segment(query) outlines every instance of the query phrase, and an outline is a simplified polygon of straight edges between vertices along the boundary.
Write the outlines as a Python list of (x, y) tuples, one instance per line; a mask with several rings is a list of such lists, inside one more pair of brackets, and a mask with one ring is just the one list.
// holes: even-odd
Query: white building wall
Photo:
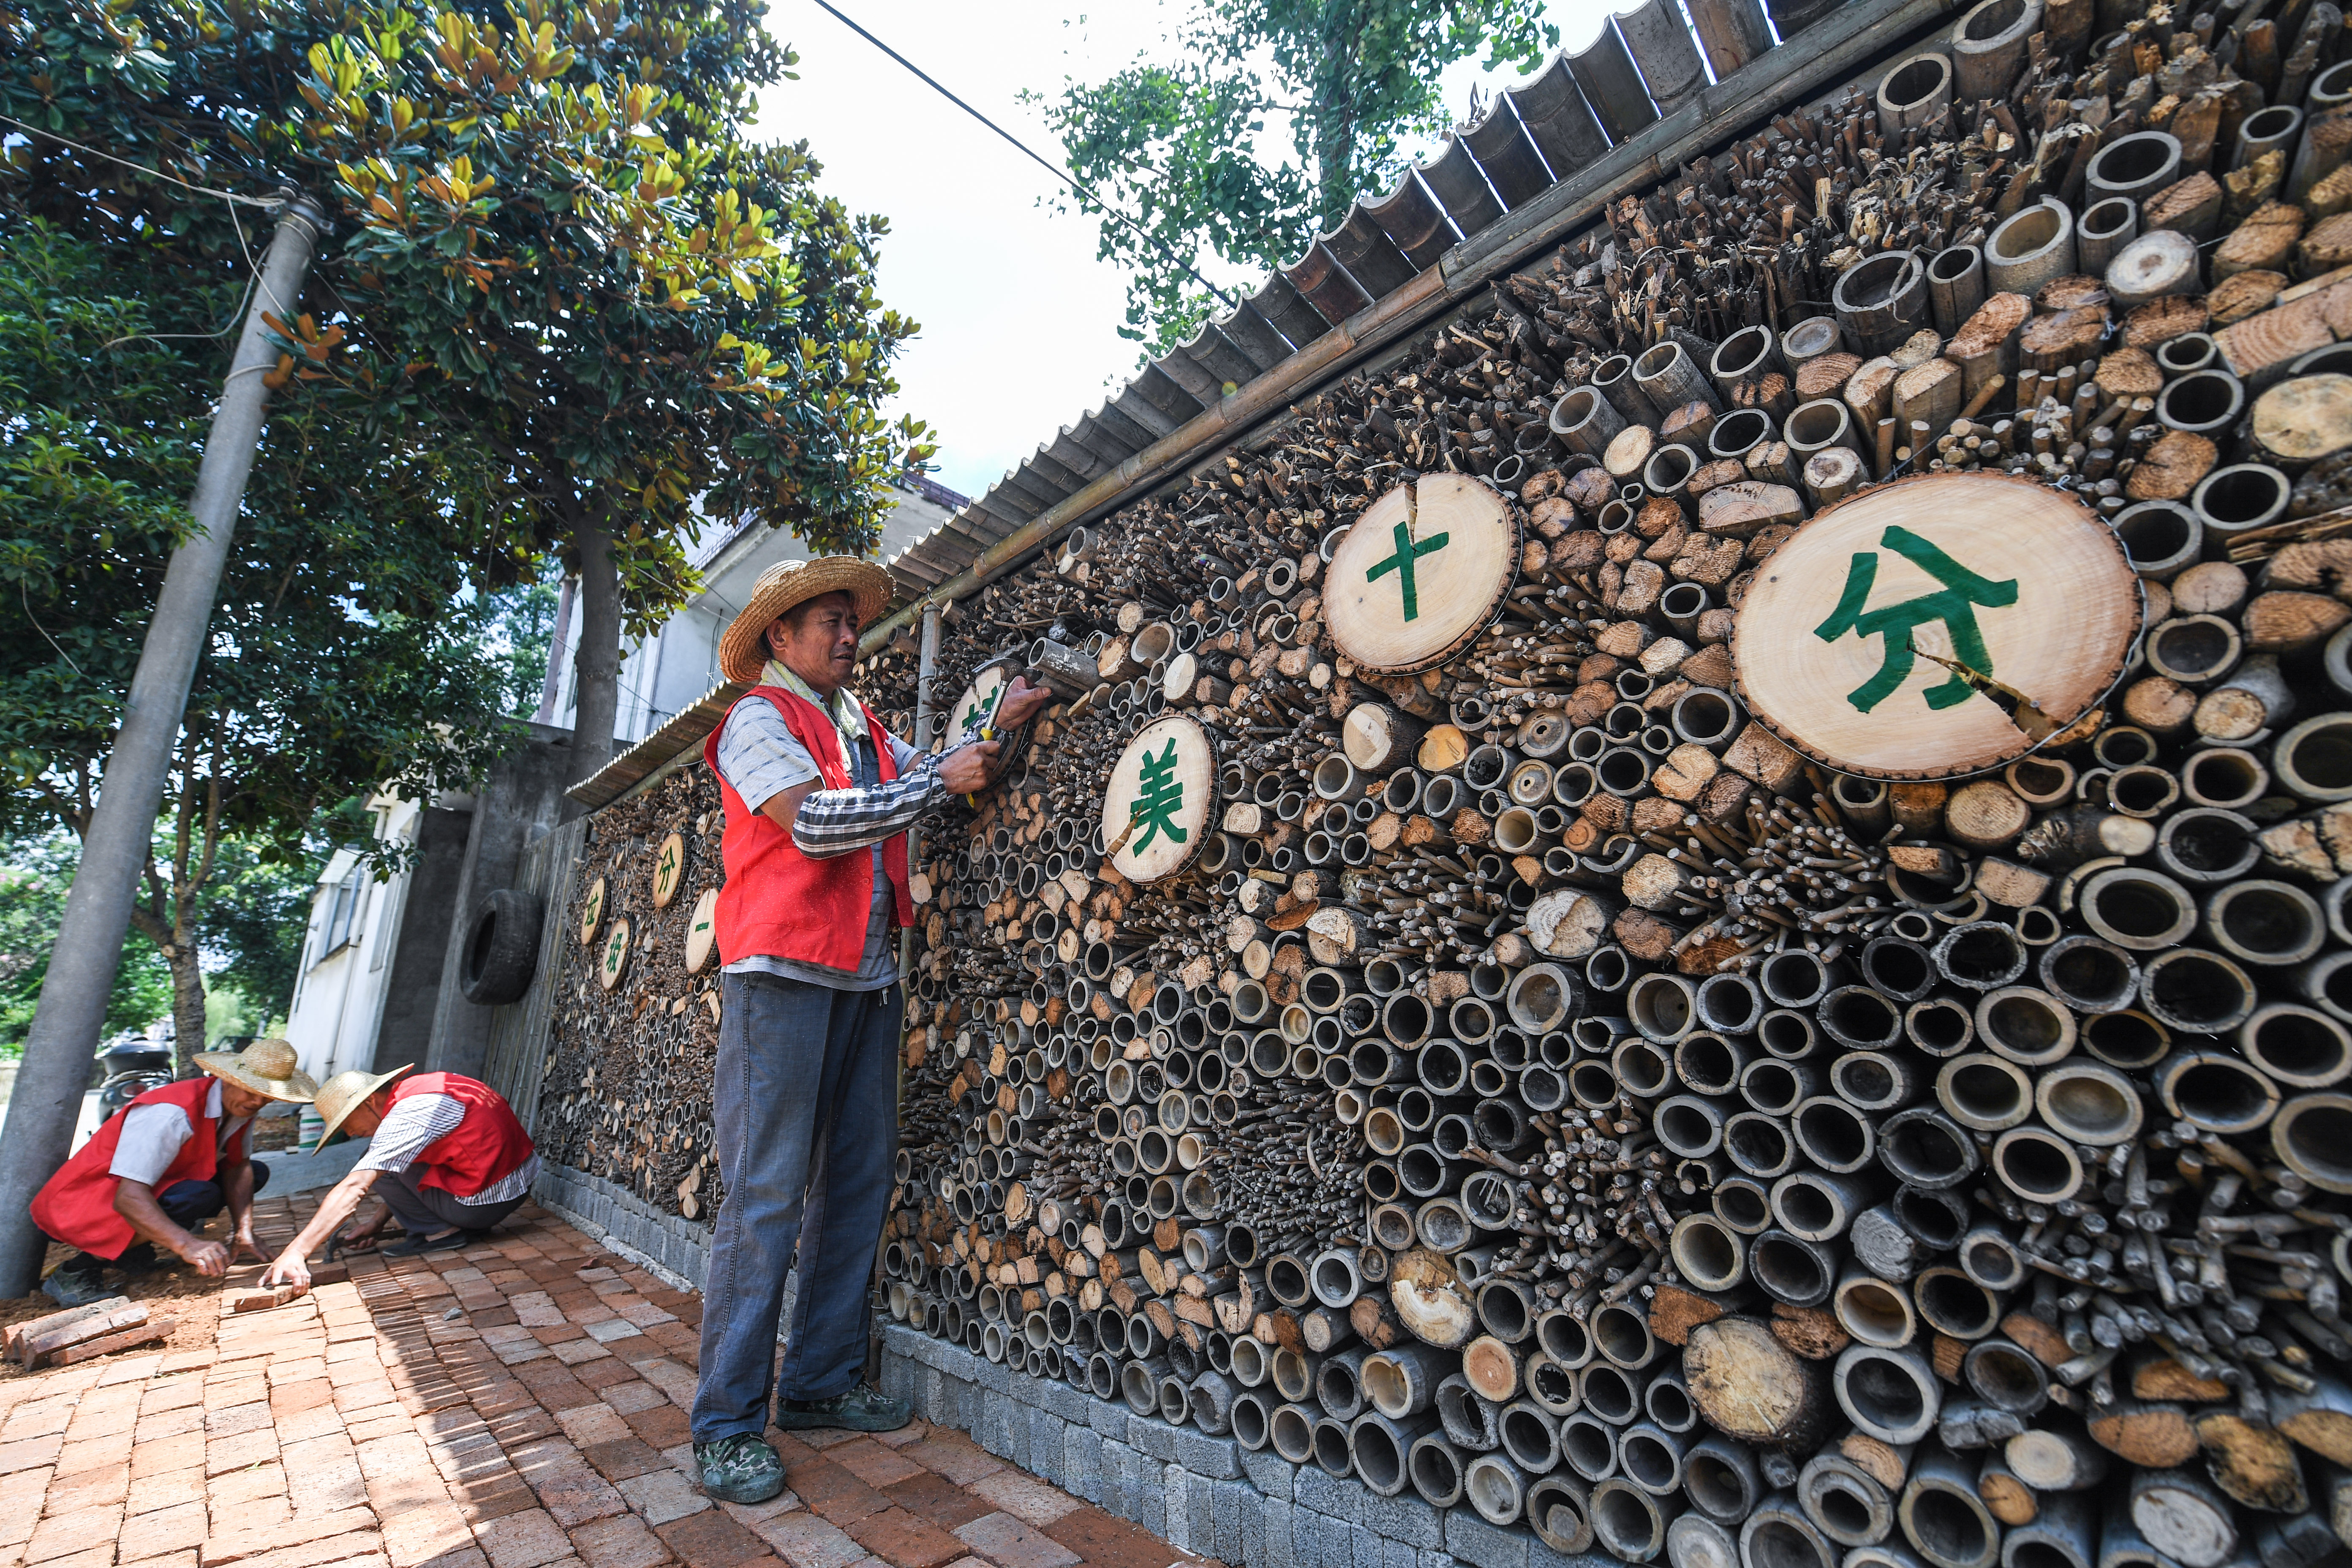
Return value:
[[(285, 1037), (294, 1046), (301, 1069), (321, 1082), (340, 1070), (371, 1067), (409, 880), (405, 870), (380, 883), (352, 850), (338, 850), (322, 871), (313, 900)], [(378, 815), (377, 840), (414, 843), (422, 816), (415, 804), (381, 795), (370, 803)]]
[[(615, 741), (620, 749), (644, 739), (719, 682), (716, 648), (725, 627), (749, 599), (759, 574), (779, 562), (810, 558), (806, 546), (788, 531), (754, 523), (732, 530), (712, 527), (688, 548), (689, 558), (705, 577), (706, 588), (675, 614), (649, 640), (624, 644)], [(894, 490), (895, 505), (884, 522), (881, 559), (887, 560), (948, 521), (948, 510), (910, 490)], [(575, 723), (576, 690), (573, 666), (580, 634), (575, 604), (560, 647), (553, 649), (558, 684), (547, 721), (566, 728)]]

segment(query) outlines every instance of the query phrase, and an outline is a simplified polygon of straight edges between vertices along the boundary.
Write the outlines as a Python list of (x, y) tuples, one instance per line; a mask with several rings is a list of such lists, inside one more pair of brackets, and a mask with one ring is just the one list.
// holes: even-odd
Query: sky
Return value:
[[(1055, 179), (809, 0), (771, 0), (770, 29), (801, 54), (800, 79), (764, 95), (759, 134), (777, 140), (807, 140), (824, 171), (819, 187), (856, 212), (886, 216), (892, 230), (882, 243), (877, 292), (923, 327), (896, 365), (902, 390), (898, 409), (930, 423), (940, 447), (934, 479), (973, 497), (1125, 382), (1138, 363), (1138, 345), (1116, 335), (1125, 310), (1124, 275), (1097, 259), (1095, 219), (1052, 212)], [(1144, 50), (1163, 55), (1187, 0), (1122, 0), (1088, 13), (1075, 0), (834, 0), (841, 9), (1058, 167), (1058, 145), (1037, 111), (1017, 101), (1024, 88), (1051, 96), (1066, 78), (1099, 81)], [(1588, 43), (1607, 10), (1606, 0), (1549, 0), (1547, 14), (1570, 47)], [(1474, 59), (1448, 72), (1444, 101), (1458, 121), (1481, 74)]]

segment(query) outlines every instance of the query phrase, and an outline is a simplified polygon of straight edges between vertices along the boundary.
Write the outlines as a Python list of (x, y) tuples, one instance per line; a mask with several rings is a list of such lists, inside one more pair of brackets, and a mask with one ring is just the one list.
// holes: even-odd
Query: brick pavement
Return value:
[[(960, 1432), (919, 1422), (891, 1435), (769, 1432), (787, 1463), (791, 1490), (763, 1506), (714, 1505), (693, 1481), (687, 1413), (695, 1384), (699, 1296), (672, 1289), (531, 1206), (480, 1247), (418, 1259), (353, 1258), (348, 1276), (275, 1310), (224, 1317), (213, 1348), (115, 1357), (0, 1381), (0, 1568), (653, 1568), (671, 1563), (730, 1568), (1218, 1568), (988, 1455)], [(289, 1237), (316, 1200), (300, 1194), (256, 1205), (266, 1247)]]

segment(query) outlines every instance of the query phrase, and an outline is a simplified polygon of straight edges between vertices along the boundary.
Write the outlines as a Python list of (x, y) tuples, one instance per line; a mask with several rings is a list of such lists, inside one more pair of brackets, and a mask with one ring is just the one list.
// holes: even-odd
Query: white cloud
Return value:
[[(1095, 221), (1039, 205), (1059, 190), (1055, 178), (808, 0), (776, 0), (770, 30), (801, 52), (800, 78), (763, 95), (761, 135), (809, 142), (824, 170), (819, 187), (856, 211), (888, 217), (877, 282), (881, 299), (923, 325), (897, 364), (904, 409), (933, 425), (940, 443), (939, 479), (974, 496), (1125, 379), (1136, 365), (1137, 345), (1116, 335), (1124, 312), (1124, 276), (1097, 258)], [(983, 6), (929, 0), (845, 0), (842, 9), (1043, 156), (1056, 161), (1059, 146), (1037, 112), (1016, 100), (1024, 88), (1051, 95), (1066, 77), (1100, 80), (1141, 51), (1164, 53), (1182, 1), (1129, 0), (1081, 16), (1042, 0), (996, 0)], [(1602, 0), (1553, 0), (1548, 13), (1569, 44), (1588, 40), (1607, 7)], [(1480, 74), (1474, 60), (1446, 72), (1445, 101), (1458, 119)]]

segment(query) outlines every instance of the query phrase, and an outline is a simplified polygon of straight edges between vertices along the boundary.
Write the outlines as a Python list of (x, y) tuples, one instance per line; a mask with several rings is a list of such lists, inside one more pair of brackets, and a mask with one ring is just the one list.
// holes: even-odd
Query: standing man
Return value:
[[(929, 757), (899, 742), (847, 689), (861, 630), (888, 602), (889, 578), (870, 562), (836, 557), (771, 567), (720, 642), (719, 667), (729, 680), (755, 684), (704, 747), (722, 786), (725, 883), (717, 906), (717, 941), (725, 967), (713, 1111), (725, 1191), (709, 1267), (691, 1436), (705, 1491), (719, 1500), (755, 1504), (783, 1489), (783, 1464), (763, 1437), (772, 1382), (781, 1381), (773, 1417), (779, 1427), (891, 1431), (909, 1420), (909, 1406), (863, 1384), (870, 1275), (891, 1184), (897, 1140), (896, 1069), (903, 1012), (893, 936), (913, 919), (905, 832), (932, 805), (993, 782), (999, 747), (986, 741)], [(1015, 680), (1000, 703), (997, 724), (1021, 725), (1048, 700)], [(784, 1287), (798, 1251), (799, 1286), (782, 1371), (772, 1371)]]
[[(318, 1085), (298, 1068), (294, 1047), (283, 1040), (261, 1039), (239, 1052), (200, 1053), (193, 1060), (205, 1075), (147, 1090), (107, 1122), (40, 1190), (29, 1212), (44, 1234), (80, 1249), (48, 1274), (42, 1289), (63, 1306), (79, 1306), (106, 1296), (102, 1275), (109, 1266), (134, 1275), (152, 1267), (157, 1245), (207, 1276), (223, 1277), (240, 1252), (261, 1258), (252, 1229), (252, 1198), (267, 1183), (267, 1168), (249, 1158), (251, 1118), (269, 1102), (304, 1103), (312, 1100)], [(226, 1205), (232, 1218), (230, 1243), (205, 1240), (200, 1229)]]
[(376, 1214), (341, 1235), (343, 1242), (372, 1245), (387, 1216), (399, 1219), (406, 1237), (383, 1251), (389, 1256), (412, 1256), (473, 1246), (527, 1199), (541, 1165), (534, 1144), (503, 1098), (487, 1084), (456, 1073), (436, 1072), (400, 1080), (409, 1067), (377, 1075), (356, 1069), (337, 1074), (317, 1091), (316, 1105), (323, 1120), (320, 1146), (340, 1128), (373, 1141), (358, 1165), (330, 1192), (308, 1225), (282, 1251), (264, 1277), (263, 1285), (309, 1284), (308, 1258), (373, 1189), (383, 1204)]

